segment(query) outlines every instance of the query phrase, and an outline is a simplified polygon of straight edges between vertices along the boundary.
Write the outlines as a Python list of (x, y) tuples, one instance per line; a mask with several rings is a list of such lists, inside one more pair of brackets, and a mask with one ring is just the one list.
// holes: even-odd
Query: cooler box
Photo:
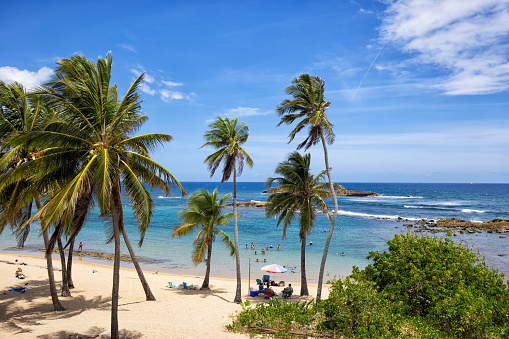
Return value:
[(258, 294), (258, 292), (256, 291), (250, 291), (250, 296), (252, 297), (256, 297)]

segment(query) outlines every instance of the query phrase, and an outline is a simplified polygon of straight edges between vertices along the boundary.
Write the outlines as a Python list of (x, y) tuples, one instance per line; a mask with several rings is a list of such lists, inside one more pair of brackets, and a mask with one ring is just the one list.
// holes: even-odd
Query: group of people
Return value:
[[(273, 247), (271, 244), (270, 246), (264, 247), (262, 248), (261, 253), (264, 254), (266, 253), (266, 249), (267, 251), (274, 248)], [(250, 246), (251, 248), (252, 249), (256, 249), (256, 247), (252, 241)], [(280, 244), (278, 244), (276, 248), (278, 250), (282, 249), (281, 248)], [(259, 253), (256, 251), (253, 253), (256, 255)], [(245, 248), (248, 249), (248, 245), (247, 243)]]

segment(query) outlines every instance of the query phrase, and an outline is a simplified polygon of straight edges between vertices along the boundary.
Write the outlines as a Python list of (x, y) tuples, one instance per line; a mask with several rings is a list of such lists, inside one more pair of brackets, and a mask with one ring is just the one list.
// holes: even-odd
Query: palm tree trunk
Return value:
[(210, 290), (209, 286), (210, 266), (211, 262), (212, 244), (212, 238), (210, 238), (207, 242), (207, 255), (206, 272), (203, 284), (202, 285), (201, 290)]
[(331, 219), (331, 225), (326, 241), (321, 263), (320, 268), (318, 281), (317, 294), (317, 300), (321, 298), (322, 289), (325, 266), (326, 261), (329, 247), (334, 229), (338, 211), (338, 203), (333, 183), (331, 174), (331, 170), (329, 166), (328, 155), (325, 138), (324, 137), (323, 132), (321, 132), (321, 138), (324, 151), (324, 157), (331, 193), (333, 199), (334, 205), (333, 217)]
[(72, 264), (73, 256), (74, 240), (76, 239), (72, 239), (69, 243), (69, 252), (67, 262), (67, 277), (68, 285), (69, 289), (73, 289), (75, 287), (73, 283), (72, 276)]
[(64, 250), (61, 240), (61, 236), (57, 236), (57, 243), (59, 251), (59, 253), (61, 261), (61, 265), (62, 269), (61, 268), (62, 276), (62, 285), (61, 296), (64, 297), (70, 297), (71, 295), (69, 289), (67, 275), (66, 262)]
[(120, 254), (120, 240), (119, 217), (120, 193), (118, 183), (112, 189), (112, 203), (111, 212), (113, 224), (114, 242), (115, 246), (114, 255), (113, 284), (112, 289), (112, 301), (111, 324), (111, 339), (119, 339), (118, 316), (119, 283)]
[(305, 264), (306, 241), (306, 236), (305, 233), (301, 239), (301, 285), (300, 296), (308, 296), (309, 294), (308, 290), (306, 273)]
[(122, 221), (121, 226), (122, 235), (124, 239), (124, 240), (129, 252), (133, 263), (138, 274), (138, 276), (143, 287), (146, 296), (146, 300), (149, 301), (155, 301), (156, 299), (154, 295), (152, 293), (147, 281), (146, 280), (143, 272), (136, 257), (130, 242), (124, 226)]
[[(51, 254), (48, 256), (46, 256), (48, 276), (50, 291), (50, 293), (52, 300), (54, 311), (64, 311), (65, 309), (59, 300), (55, 282)], [(42, 231), (45, 247), (47, 249), (49, 245), (49, 239), (48, 234), (44, 220), (40, 220)], [(36, 198), (35, 200), (37, 209), (40, 209), (42, 205), (40, 199)]]
[(240, 262), (239, 247), (238, 232), (237, 209), (237, 202), (236, 195), (237, 197), (236, 177), (236, 163), (234, 163), (233, 189), (233, 203), (234, 225), (234, 243), (235, 247), (236, 269), (237, 282), (236, 289), (236, 296), (235, 294), (234, 302), (238, 303), (242, 303), (241, 290), (241, 281)]

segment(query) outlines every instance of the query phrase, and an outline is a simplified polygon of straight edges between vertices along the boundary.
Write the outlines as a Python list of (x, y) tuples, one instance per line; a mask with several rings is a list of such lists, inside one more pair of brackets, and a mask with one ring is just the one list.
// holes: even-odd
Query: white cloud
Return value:
[(47, 67), (43, 67), (36, 72), (32, 72), (27, 70), (20, 70), (15, 67), (5, 66), (0, 68), (0, 80), (1, 80), (7, 83), (16, 82), (14, 81), (21, 83), (27, 89), (37, 86), (45, 82), (50, 79), (51, 75), (53, 74), (53, 70)]
[(413, 62), (435, 65), (449, 73), (434, 86), (451, 95), (471, 95), (497, 93), (509, 89), (509, 0), (402, 0), (391, 2), (380, 29), (382, 42), (398, 44), (405, 52), (414, 52), (418, 55)]
[(143, 83), (140, 88), (141, 88), (141, 91), (145, 93), (150, 95), (154, 95), (156, 92), (156, 90), (152, 89), (150, 86), (145, 83)]
[(141, 74), (145, 73), (143, 86), (142, 84), (141, 88), (142, 92), (151, 95), (159, 94), (161, 99), (165, 102), (168, 103), (174, 100), (191, 100), (197, 95), (194, 93), (185, 93), (180, 91), (176, 91), (170, 90), (164, 87), (174, 87), (183, 86), (183, 83), (180, 83), (161, 79), (161, 76), (157, 76), (157, 78), (149, 74), (140, 64), (135, 67), (128, 70), (137, 77)]
[(118, 46), (125, 49), (130, 51), (134, 53), (138, 53), (137, 52), (134, 46), (126, 44), (118, 44)]
[(247, 116), (264, 116), (274, 113), (270, 111), (261, 112), (259, 108), (241, 107), (237, 107), (239, 108), (230, 109), (226, 111), (225, 115), (228, 116), (234, 116), (238, 117)]
[(175, 87), (184, 85), (182, 84), (184, 83), (179, 83), (170, 81), (166, 81), (162, 80), (161, 82), (166, 85), (170, 87)]
[(166, 90), (167, 89), (163, 89), (159, 91), (162, 100), (168, 103), (169, 102), (170, 102), (173, 100), (180, 100), (185, 98), (184, 94), (182, 92)]

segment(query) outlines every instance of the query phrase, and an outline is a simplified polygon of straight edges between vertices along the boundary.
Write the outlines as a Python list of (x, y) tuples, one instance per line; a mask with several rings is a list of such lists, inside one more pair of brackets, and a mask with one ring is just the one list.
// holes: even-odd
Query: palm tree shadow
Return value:
[[(48, 334), (43, 335), (36, 337), (39, 339), (62, 339), (77, 338), (81, 339), (102, 338), (110, 338), (109, 335), (102, 334), (106, 329), (93, 326), (85, 333), (79, 333), (67, 331), (60, 331)], [(143, 335), (138, 332), (123, 329), (119, 331), (119, 337), (123, 339), (137, 339), (142, 337)]]
[(207, 289), (203, 290), (199, 289), (170, 289), (176, 293), (177, 293), (185, 295), (198, 295), (203, 298), (205, 298), (209, 296), (216, 297), (224, 301), (231, 303), (234, 301), (226, 299), (225, 297), (221, 296), (221, 294), (225, 294), (229, 292), (223, 289), (210, 288), (212, 289)]
[[(41, 320), (50, 320), (70, 318), (81, 313), (90, 308), (98, 308), (109, 307), (111, 299), (111, 297), (105, 298), (98, 296), (88, 299), (80, 295), (73, 297), (60, 298), (62, 304), (66, 309), (65, 311), (55, 312), (49, 294), (48, 282), (41, 280), (28, 280), (21, 286), (32, 287), (23, 293), (15, 292), (5, 292), (0, 295), (0, 320), (5, 328), (16, 333), (31, 332), (23, 327), (28, 326), (39, 325)], [(72, 290), (75, 295), (81, 291), (78, 290)]]

